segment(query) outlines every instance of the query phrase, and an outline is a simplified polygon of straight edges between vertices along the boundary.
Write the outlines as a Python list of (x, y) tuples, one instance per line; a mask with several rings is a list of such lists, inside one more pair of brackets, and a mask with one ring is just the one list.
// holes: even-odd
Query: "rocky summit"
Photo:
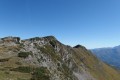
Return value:
[(84, 46), (78, 45), (74, 47), (71, 47), (67, 45), (65, 45), (58, 41), (55, 37), (51, 36), (43, 37), (37, 37), (24, 40), (22, 40), (18, 37), (10, 37), (1, 38), (0, 41), (0, 80), (120, 80), (120, 75), (118, 71), (106, 64), (101, 61), (94, 56), (91, 52), (87, 50)]

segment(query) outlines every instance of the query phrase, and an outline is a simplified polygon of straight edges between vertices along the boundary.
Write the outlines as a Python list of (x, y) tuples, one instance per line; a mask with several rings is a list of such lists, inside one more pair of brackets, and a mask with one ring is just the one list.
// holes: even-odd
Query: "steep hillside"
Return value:
[(112, 66), (116, 67), (116, 68), (120, 69), (120, 46), (115, 46), (117, 47), (109, 48), (105, 48), (93, 49), (91, 50), (93, 53), (94, 54), (100, 59), (105, 62)]
[(92, 55), (90, 51), (89, 51), (84, 47), (80, 45), (78, 45), (73, 48), (69, 46), (63, 44), (58, 41), (55, 37), (51, 36), (46, 36), (48, 37), (43, 37), (41, 38), (37, 37), (29, 39), (24, 40), (20, 40), (20, 38), (18, 37), (9, 37), (1, 38), (0, 41), (0, 80), (120, 80), (120, 74), (115, 70), (104, 63), (100, 61), (94, 56)]

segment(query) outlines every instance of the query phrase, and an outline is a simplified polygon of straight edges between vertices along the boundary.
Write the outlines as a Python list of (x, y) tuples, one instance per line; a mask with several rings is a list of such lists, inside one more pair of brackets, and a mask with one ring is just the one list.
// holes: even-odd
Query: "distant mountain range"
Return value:
[(98, 58), (112, 66), (116, 67), (116, 68), (120, 69), (120, 45), (115, 47), (109, 48), (99, 48), (93, 49), (91, 50), (93, 54), (95, 54)]

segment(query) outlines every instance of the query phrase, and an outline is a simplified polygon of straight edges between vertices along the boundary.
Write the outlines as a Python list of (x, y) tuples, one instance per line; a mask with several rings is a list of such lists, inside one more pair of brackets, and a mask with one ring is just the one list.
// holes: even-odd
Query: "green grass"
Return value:
[(38, 67), (40, 68), (36, 68), (34, 71), (33, 76), (31, 80), (50, 80), (49, 74), (49, 70), (48, 72), (47, 68), (43, 67)]
[(30, 55), (32, 55), (32, 53), (30, 52), (20, 52), (19, 54), (18, 52), (18, 57), (25, 58), (26, 58)]
[(61, 59), (60, 55), (56, 52), (55, 52), (54, 48), (50, 45), (46, 45), (43, 47), (37, 47), (38, 49), (42, 51), (42, 53), (44, 53), (51, 56), (53, 61), (61, 61)]
[[(34, 68), (29, 66), (22, 66), (20, 67), (14, 68), (9, 71), (11, 71), (23, 73), (28, 73), (32, 75), (32, 76), (31, 80), (50, 80), (49, 71), (46, 67), (39, 67), (35, 68), (34, 66)], [(22, 78), (21, 78), (17, 80), (22, 80)], [(23, 80), (24, 80), (24, 79), (23, 78)]]
[(1, 71), (0, 69), (0, 80), (30, 80), (30, 79), (32, 75), (31, 75), (27, 73), (22, 73), (18, 72), (8, 71), (6, 74), (6, 71)]
[[(120, 75), (117, 71), (112, 68), (104, 63), (100, 62), (94, 55), (91, 55), (93, 54), (88, 51), (82, 48), (78, 48), (80, 49), (74, 49), (75, 52), (74, 53), (72, 57), (74, 58), (77, 63), (75, 64), (79, 67), (78, 65), (81, 63), (83, 63), (86, 68), (89, 73), (90, 71), (90, 74), (98, 80), (120, 80), (120, 76), (119, 78)], [(84, 60), (79, 60), (82, 59)]]
[(66, 78), (70, 78), (70, 80), (74, 80), (72, 78), (72, 74), (73, 74), (71, 70), (65, 65), (67, 64), (62, 64), (63, 71), (62, 71), (64, 75)]
[(9, 61), (9, 58), (4, 58), (6, 59), (0, 59), (0, 62), (4, 62)]
[(53, 40), (49, 42), (52, 46), (53, 47), (55, 48), (56, 44), (56, 42), (57, 41)]
[(16, 71), (24, 73), (29, 73), (33, 71), (33, 68), (32, 68), (28, 66), (19, 66), (21, 67), (11, 69), (11, 71)]

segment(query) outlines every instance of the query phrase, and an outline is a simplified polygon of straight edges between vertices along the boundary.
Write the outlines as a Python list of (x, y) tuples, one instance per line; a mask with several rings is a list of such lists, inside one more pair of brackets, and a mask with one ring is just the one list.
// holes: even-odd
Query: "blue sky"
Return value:
[(0, 0), (0, 37), (11, 36), (19, 36), (23, 39), (24, 39), (37, 36), (43, 36), (52, 35), (65, 44), (73, 46), (77, 44), (79, 44), (83, 45), (88, 48), (110, 47), (117, 45), (120, 45), (120, 0)]

